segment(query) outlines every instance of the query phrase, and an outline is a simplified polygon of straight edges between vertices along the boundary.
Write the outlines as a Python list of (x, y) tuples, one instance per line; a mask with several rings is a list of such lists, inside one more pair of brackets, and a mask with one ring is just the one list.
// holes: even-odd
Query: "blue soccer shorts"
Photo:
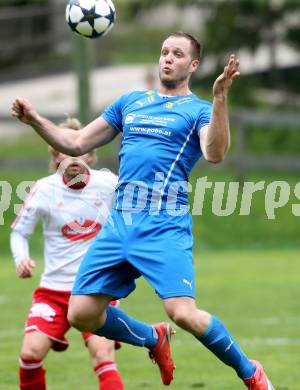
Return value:
[(136, 288), (135, 279), (142, 276), (147, 280), (161, 298), (165, 299), (172, 297), (185, 296), (194, 297), (195, 288), (194, 283), (194, 271), (192, 253), (192, 246), (193, 242), (191, 217), (189, 213), (179, 216), (171, 216), (165, 211), (161, 211), (156, 215), (152, 215), (145, 211), (135, 213), (123, 211), (112, 210), (111, 216), (89, 249), (80, 266), (74, 285), (72, 295), (108, 294), (117, 299), (126, 297)]

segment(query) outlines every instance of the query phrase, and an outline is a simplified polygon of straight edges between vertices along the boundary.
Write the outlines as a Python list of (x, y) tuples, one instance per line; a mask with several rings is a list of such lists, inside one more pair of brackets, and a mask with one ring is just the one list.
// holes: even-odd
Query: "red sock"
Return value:
[(20, 358), (19, 377), (19, 384), (21, 390), (46, 390), (45, 371), (42, 367), (43, 360), (28, 360)]
[(102, 363), (95, 367), (94, 370), (99, 379), (99, 389), (102, 390), (124, 390), (124, 386), (121, 378), (117, 370), (116, 364), (114, 362), (108, 361), (103, 363)]

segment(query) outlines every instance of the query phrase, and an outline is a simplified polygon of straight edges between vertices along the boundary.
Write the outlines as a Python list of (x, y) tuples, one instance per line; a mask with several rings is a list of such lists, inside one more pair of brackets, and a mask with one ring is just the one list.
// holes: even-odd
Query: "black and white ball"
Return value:
[(109, 32), (113, 26), (115, 21), (116, 15), (114, 4), (111, 0), (70, 0), (66, 8), (66, 20), (72, 30), (77, 33), (85, 37), (92, 38), (103, 36)]

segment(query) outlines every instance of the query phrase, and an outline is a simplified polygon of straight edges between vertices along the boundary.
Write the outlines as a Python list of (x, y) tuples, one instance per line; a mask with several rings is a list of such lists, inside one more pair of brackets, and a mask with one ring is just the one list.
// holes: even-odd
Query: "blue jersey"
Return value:
[(188, 203), (187, 189), (189, 173), (202, 154), (199, 141), (198, 131), (210, 121), (212, 104), (200, 99), (194, 94), (183, 96), (160, 96), (157, 91), (138, 91), (125, 94), (111, 104), (103, 113), (104, 119), (113, 127), (123, 133), (122, 142), (119, 157), (120, 162), (119, 177), (119, 183), (116, 194), (115, 209), (120, 210), (130, 210), (134, 208), (138, 210), (163, 210), (169, 207), (179, 207)]

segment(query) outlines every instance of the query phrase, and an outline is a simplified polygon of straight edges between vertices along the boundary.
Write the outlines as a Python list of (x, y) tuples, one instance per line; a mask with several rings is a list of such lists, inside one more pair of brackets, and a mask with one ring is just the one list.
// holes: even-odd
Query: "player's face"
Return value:
[(58, 165), (63, 161), (67, 159), (69, 159), (68, 164), (65, 169), (64, 174), (68, 177), (74, 177), (85, 172), (87, 168), (86, 169), (87, 164), (89, 167), (93, 159), (92, 155), (89, 153), (83, 155), (78, 157), (72, 157), (62, 153), (58, 152), (56, 153), (54, 157), (56, 164)]
[(191, 44), (189, 40), (184, 37), (168, 37), (163, 43), (160, 57), (159, 62), (159, 72), (160, 80), (162, 84), (169, 88), (175, 88), (184, 82), (188, 83), (191, 75), (197, 68), (199, 64), (199, 61), (192, 58), (191, 49)]

